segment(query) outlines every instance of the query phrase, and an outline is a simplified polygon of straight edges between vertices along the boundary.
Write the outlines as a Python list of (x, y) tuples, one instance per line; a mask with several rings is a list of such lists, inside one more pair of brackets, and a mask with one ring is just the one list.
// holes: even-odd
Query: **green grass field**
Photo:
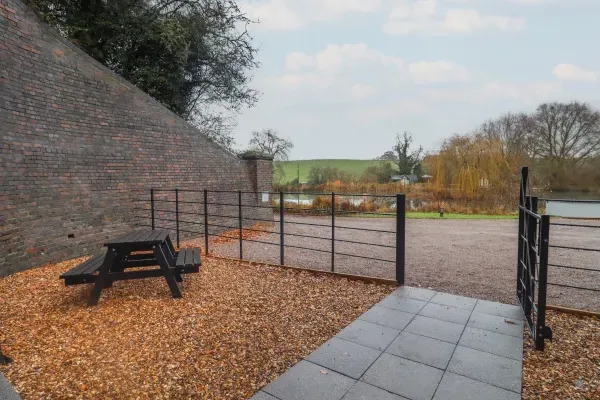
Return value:
[(370, 165), (377, 165), (378, 161), (372, 160), (331, 159), (317, 159), (315, 160), (302, 160), (277, 162), (283, 166), (285, 177), (284, 181), (289, 182), (298, 177), (298, 167), (300, 174), (300, 182), (307, 182), (310, 169), (314, 166), (321, 167), (335, 167), (345, 172), (354, 174), (359, 178)]

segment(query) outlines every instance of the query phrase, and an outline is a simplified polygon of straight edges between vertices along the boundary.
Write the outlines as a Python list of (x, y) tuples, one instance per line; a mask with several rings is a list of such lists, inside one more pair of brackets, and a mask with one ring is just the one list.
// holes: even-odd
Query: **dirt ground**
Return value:
[(25, 399), (245, 399), (314, 350), (394, 289), (392, 285), (370, 284), (335, 277), (207, 258), (199, 273), (186, 275), (182, 284), (183, 299), (172, 299), (165, 280), (160, 278), (115, 282), (112, 288), (103, 290), (98, 307), (85, 308), (92, 285), (65, 286), (58, 276), (85, 259), (81, 258), (18, 273), (0, 280), (0, 340), (3, 352), (14, 360), (12, 364), (0, 366), (0, 371)]
[[(409, 219), (406, 223), (406, 285), (431, 288), (441, 291), (507, 303), (515, 302), (517, 245), (517, 220), (451, 220)], [(344, 218), (336, 217), (335, 270), (339, 272), (395, 279), (395, 234), (346, 229), (342, 227), (395, 231), (395, 220), (391, 218)], [(329, 270), (331, 266), (331, 217), (305, 217), (285, 215), (285, 234), (307, 235), (312, 237), (285, 235), (285, 263), (289, 265)], [(600, 311), (600, 294), (596, 292), (549, 286), (548, 297), (549, 304), (596, 311)], [(600, 229), (551, 226), (551, 244), (600, 249)], [(279, 264), (279, 234), (266, 234), (253, 239), (275, 244), (244, 242), (243, 257), (247, 259)], [(549, 258), (553, 264), (600, 269), (600, 252), (589, 252), (551, 248)], [(549, 282), (600, 289), (600, 272), (590, 272), (549, 267)], [(236, 241), (215, 246), (211, 249), (219, 256), (239, 257), (239, 245)], [(392, 247), (381, 247), (342, 242), (337, 242), (341, 240), (375, 243)], [(388, 260), (392, 262), (377, 261), (346, 256), (338, 253), (343, 253)], [(578, 221), (553, 219), (552, 222), (573, 223)], [(600, 221), (585, 221), (586, 224), (600, 225)], [(279, 224), (275, 223), (272, 228), (274, 232), (278, 232)], [(317, 250), (304, 250), (296, 247), (308, 247)], [(315, 225), (303, 225), (297, 223), (306, 223)]]
[(600, 319), (591, 317), (580, 316), (553, 311), (548, 311), (546, 323), (552, 327), (554, 338), (552, 342), (547, 341), (545, 351), (536, 351), (533, 341), (529, 332), (525, 331), (524, 336), (523, 385), (522, 396), (523, 400), (562, 400), (569, 399), (576, 400), (600, 399)]

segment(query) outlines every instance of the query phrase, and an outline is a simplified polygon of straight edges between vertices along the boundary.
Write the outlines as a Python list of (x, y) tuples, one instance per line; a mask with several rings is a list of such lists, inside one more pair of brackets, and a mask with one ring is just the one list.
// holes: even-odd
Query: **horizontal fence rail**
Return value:
[[(279, 265), (286, 265), (286, 249), (294, 249), (330, 255), (329, 270), (335, 273), (338, 257), (348, 257), (352, 259), (378, 261), (394, 267), (396, 280), (400, 285), (405, 283), (405, 239), (406, 199), (404, 194), (390, 195), (363, 194), (313, 193), (259, 191), (199, 190), (185, 189), (159, 189), (151, 188), (147, 196), (135, 199), (137, 205), (133, 207), (136, 217), (148, 220), (148, 223), (137, 224), (155, 229), (171, 229), (175, 234), (176, 243), (180, 248), (182, 238), (204, 237), (204, 254), (209, 254), (211, 243), (208, 237), (239, 241), (238, 255), (240, 259), (251, 259), (244, 253), (244, 242), (255, 243), (279, 247)], [(340, 222), (335, 217), (345, 217), (345, 221), (361, 215), (370, 217), (379, 216), (395, 220), (396, 229), (371, 229)], [(363, 246), (369, 248), (392, 249), (392, 257), (379, 257), (368, 251), (341, 250), (336, 244)], [(390, 235), (389, 244), (358, 240), (351, 233), (360, 231), (383, 235)], [(386, 213), (361, 209), (364, 200), (385, 205)], [(289, 232), (291, 225), (322, 230), (321, 236), (297, 232)], [(321, 202), (313, 207), (303, 206), (300, 196), (319, 197)], [(288, 216), (306, 216), (324, 218), (323, 222), (289, 220)], [(245, 236), (245, 231), (267, 235), (259, 238)], [(271, 227), (265, 229), (257, 223), (273, 223)], [(305, 239), (312, 242), (308, 245), (297, 239)], [(296, 242), (290, 243), (287, 239), (296, 238)], [(346, 236), (340, 236), (344, 231)]]
[[(585, 280), (587, 284), (594, 282), (600, 282), (600, 256), (596, 256), (596, 266), (593, 268), (574, 265), (568, 265), (550, 262), (548, 266), (552, 268), (579, 271), (584, 271), (585, 275)], [(600, 230), (600, 225), (593, 225), (585, 223), (573, 223), (551, 222), (549, 225), (561, 228), (568, 227), (585, 231), (586, 232), (595, 232), (592, 230)], [(591, 248), (585, 247), (550, 244), (548, 247), (567, 251), (570, 255), (571, 252), (580, 252), (593, 254), (600, 253), (600, 248)], [(579, 290), (583, 291), (600, 293), (600, 288), (594, 288), (577, 284), (566, 284), (562, 282), (548, 282), (549, 286), (560, 287)], [(583, 200), (581, 201), (572, 201), (578, 203), (586, 203), (595, 202), (600, 203), (600, 201)], [(596, 235), (600, 234), (600, 231), (597, 231)]]

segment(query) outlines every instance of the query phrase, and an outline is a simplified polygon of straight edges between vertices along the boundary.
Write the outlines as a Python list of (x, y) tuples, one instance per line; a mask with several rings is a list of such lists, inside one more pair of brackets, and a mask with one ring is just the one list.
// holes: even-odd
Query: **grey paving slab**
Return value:
[(427, 303), (423, 301), (412, 299), (391, 294), (379, 303), (378, 302), (378, 306), (394, 309), (400, 311), (416, 314), (424, 307)]
[(524, 314), (522, 309), (518, 306), (499, 303), (482, 300), (479, 300), (474, 310), (474, 312), (489, 314), (507, 318), (515, 320), (524, 320)]
[(399, 330), (361, 320), (356, 320), (341, 331), (337, 336), (338, 337), (346, 340), (382, 351), (391, 343), (400, 332)]
[(448, 366), (447, 371), (461, 375), (496, 386), (518, 393), (521, 392), (522, 363), (519, 361), (473, 349), (463, 347), (458, 345), (452, 357)]
[(521, 398), (520, 394), (503, 389), (475, 380), (448, 372), (446, 372), (443, 377), (437, 390), (433, 400), (518, 400)]
[(457, 323), (462, 324), (466, 324), (470, 317), (471, 311), (466, 309), (448, 306), (448, 305), (429, 303), (417, 314), (420, 315), (445, 321)]
[(265, 392), (261, 391), (257, 393), (249, 400), (278, 400), (277, 398)]
[(477, 299), (460, 296), (444, 293), (438, 293), (429, 301), (432, 303), (441, 304), (465, 309), (469, 310), (473, 310), (477, 302)]
[(384, 353), (380, 357), (367, 371), (361, 379), (369, 384), (408, 398), (412, 400), (431, 400), (442, 377), (443, 371), (423, 364)]
[(456, 344), (459, 340), (464, 329), (464, 325), (440, 320), (422, 316), (416, 316), (404, 330), (408, 332)]
[(381, 351), (345, 340), (334, 337), (308, 356), (306, 360), (351, 377), (358, 380), (362, 375), (379, 356)]
[(358, 381), (348, 392), (343, 398), (343, 400), (409, 400), (405, 398), (384, 390), (368, 384), (363, 382)]
[(428, 301), (438, 293), (433, 290), (418, 288), (407, 286), (402, 286), (393, 292), (392, 294), (402, 297), (404, 297), (424, 301)]
[(524, 325), (522, 321), (486, 314), (473, 312), (468, 322), (467, 326), (475, 328), (482, 329), (494, 332), (518, 337), (522, 337), (523, 333)]
[(446, 342), (407, 332), (402, 332), (392, 343), (386, 350), (386, 352), (397, 356), (438, 368), (442, 369), (446, 368), (455, 349), (456, 345)]
[(520, 396), (522, 381), (522, 363), (523, 329), (522, 313), (519, 307), (437, 292), (421, 288), (401, 287), (362, 315), (339, 333), (252, 398), (256, 400), (472, 400), (517, 400)]
[(1, 372), (0, 375), (0, 399), (5, 400), (21, 400), (21, 397), (19, 396), (11, 385), (5, 378)]
[(263, 391), (276, 397), (282, 400), (340, 400), (344, 395), (354, 384), (355, 380), (307, 361), (302, 360), (281, 376), (276, 380), (264, 388)]
[(413, 318), (414, 318), (415, 314), (408, 313), (376, 305), (360, 316), (359, 319), (385, 326), (400, 330), (404, 329)]
[(459, 345), (517, 360), (522, 360), (523, 344), (522, 336), (520, 337), (511, 336), (475, 328), (467, 327), (463, 333), (459, 342)]

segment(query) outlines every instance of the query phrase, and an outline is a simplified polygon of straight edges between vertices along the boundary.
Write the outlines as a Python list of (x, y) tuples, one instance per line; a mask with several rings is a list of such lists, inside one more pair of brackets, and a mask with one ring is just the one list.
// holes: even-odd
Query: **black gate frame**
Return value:
[(546, 339), (552, 339), (552, 329), (545, 325), (546, 313), (549, 236), (550, 220), (549, 215), (542, 215), (538, 213), (538, 197), (528, 195), (529, 181), (528, 167), (522, 167), (521, 174), (519, 205), (517, 276), (517, 296), (522, 307), (537, 350), (544, 350)]

